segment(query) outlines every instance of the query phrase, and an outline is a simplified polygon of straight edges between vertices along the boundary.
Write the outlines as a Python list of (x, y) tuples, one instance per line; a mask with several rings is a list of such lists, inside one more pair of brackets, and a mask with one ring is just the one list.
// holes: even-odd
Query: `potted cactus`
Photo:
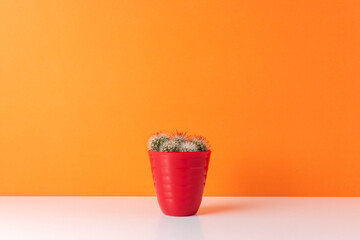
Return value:
[(188, 137), (185, 133), (179, 132), (172, 135), (161, 132), (153, 135), (149, 138), (148, 145), (148, 151), (150, 159), (153, 178), (158, 202), (163, 213), (170, 216), (188, 216), (195, 215), (199, 208), (201, 202), (205, 184), (211, 151), (209, 149), (209, 145), (206, 139), (200, 136), (196, 136)]

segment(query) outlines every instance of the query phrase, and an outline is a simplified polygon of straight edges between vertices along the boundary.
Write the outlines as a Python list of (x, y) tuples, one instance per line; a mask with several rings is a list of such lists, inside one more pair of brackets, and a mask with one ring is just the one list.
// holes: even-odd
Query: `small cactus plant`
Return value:
[(197, 147), (198, 151), (204, 151), (208, 150), (209, 147), (208, 144), (207, 140), (204, 137), (200, 136), (195, 136), (190, 139), (190, 142), (194, 143)]
[(171, 140), (170, 139), (169, 135), (165, 133), (160, 132), (151, 136), (148, 141), (148, 149), (152, 149), (150, 150), (158, 152), (159, 150), (160, 152), (160, 148), (163, 144), (165, 142), (169, 140)]
[(188, 152), (205, 151), (209, 150), (209, 145), (207, 141), (204, 137), (200, 136), (194, 136), (189, 139), (186, 134), (187, 133), (181, 132), (177, 132), (170, 137), (167, 133), (160, 132), (153, 135), (149, 138), (148, 145), (148, 149), (157, 152)]

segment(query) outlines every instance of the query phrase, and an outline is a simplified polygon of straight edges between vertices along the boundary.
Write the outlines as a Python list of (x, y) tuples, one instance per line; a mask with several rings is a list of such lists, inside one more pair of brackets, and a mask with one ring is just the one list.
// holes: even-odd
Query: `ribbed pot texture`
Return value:
[(170, 216), (190, 216), (196, 214), (200, 206), (204, 189), (211, 151), (187, 152), (155, 152), (148, 150), (154, 183), (157, 196), (158, 202), (163, 213)]

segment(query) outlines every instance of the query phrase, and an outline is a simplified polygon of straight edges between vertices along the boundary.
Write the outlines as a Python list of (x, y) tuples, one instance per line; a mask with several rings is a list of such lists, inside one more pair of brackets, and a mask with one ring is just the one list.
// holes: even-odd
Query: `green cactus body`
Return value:
[(180, 148), (179, 149), (179, 145), (176, 141), (172, 140), (167, 140), (169, 141), (165, 141), (161, 146), (159, 151), (162, 152), (179, 152)]
[(156, 134), (150, 137), (148, 145), (149, 150), (156, 151), (156, 152), (160, 151), (161, 146), (165, 143), (164, 142), (171, 140), (167, 134), (159, 133), (160, 134)]
[(208, 149), (208, 145), (206, 140), (202, 137), (195, 137), (190, 140), (190, 141), (196, 145), (197, 146), (197, 150), (200, 151), (207, 151)]
[(193, 152), (198, 151), (197, 145), (192, 142), (187, 141), (180, 144), (180, 152)]

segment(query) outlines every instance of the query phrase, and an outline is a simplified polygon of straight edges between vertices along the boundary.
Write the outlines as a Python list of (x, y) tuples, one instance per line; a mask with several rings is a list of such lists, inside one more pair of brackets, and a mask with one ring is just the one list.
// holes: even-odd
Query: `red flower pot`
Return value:
[(150, 150), (148, 151), (150, 159), (153, 178), (158, 201), (161, 209), (164, 214), (172, 216), (188, 216), (196, 214), (200, 206), (204, 189), (211, 151), (187, 152), (155, 152)]

